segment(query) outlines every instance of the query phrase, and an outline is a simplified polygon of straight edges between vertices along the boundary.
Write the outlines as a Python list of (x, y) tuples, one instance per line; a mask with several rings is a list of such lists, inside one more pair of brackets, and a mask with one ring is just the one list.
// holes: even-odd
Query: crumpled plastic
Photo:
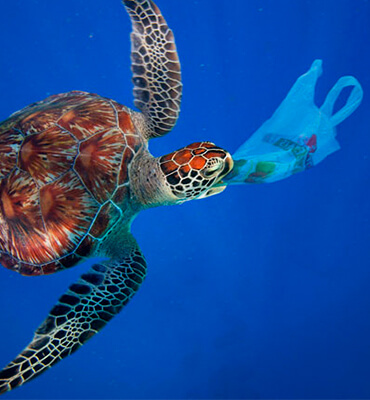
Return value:
[[(308, 72), (298, 78), (286, 97), (271, 118), (264, 123), (232, 156), (234, 161), (234, 168), (223, 180), (223, 185), (238, 184), (273, 182), (283, 179), (317, 165), (330, 154), (340, 149), (336, 136), (336, 126), (351, 115), (360, 104), (363, 96), (363, 90), (358, 81), (352, 76), (346, 76), (339, 79), (328, 94), (322, 106), (318, 108), (314, 102), (315, 87), (318, 79), (322, 73), (322, 60), (315, 60)], [(354, 86), (344, 106), (334, 114), (333, 113), (335, 103), (343, 89)]]

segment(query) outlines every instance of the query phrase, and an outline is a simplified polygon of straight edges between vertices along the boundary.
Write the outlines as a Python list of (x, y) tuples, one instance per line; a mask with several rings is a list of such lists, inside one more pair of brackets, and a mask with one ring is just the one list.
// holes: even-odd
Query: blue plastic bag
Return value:
[[(360, 84), (354, 77), (348, 76), (340, 78), (328, 94), (324, 103), (319, 109), (314, 102), (315, 87), (318, 79), (322, 72), (322, 60), (315, 60), (307, 74), (300, 76), (284, 100), (270, 119), (265, 122), (233, 155), (234, 163), (234, 168), (223, 180), (223, 184), (232, 184), (272, 182), (288, 177), (298, 172), (303, 171), (319, 163), (330, 154), (338, 150), (340, 146), (336, 139), (336, 126), (348, 117), (360, 104), (363, 96), (363, 92)], [(343, 88), (354, 86), (345, 105), (333, 115), (334, 105)]]

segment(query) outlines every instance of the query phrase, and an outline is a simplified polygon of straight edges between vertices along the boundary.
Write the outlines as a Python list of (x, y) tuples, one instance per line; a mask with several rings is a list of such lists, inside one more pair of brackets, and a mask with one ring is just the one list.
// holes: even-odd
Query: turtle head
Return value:
[(159, 162), (160, 168), (166, 179), (166, 183), (175, 199), (174, 203), (180, 203), (188, 200), (205, 198), (222, 192), (227, 187), (222, 184), (222, 178), (228, 174), (233, 168), (233, 161), (231, 155), (226, 151), (210, 142), (197, 142), (159, 158)]

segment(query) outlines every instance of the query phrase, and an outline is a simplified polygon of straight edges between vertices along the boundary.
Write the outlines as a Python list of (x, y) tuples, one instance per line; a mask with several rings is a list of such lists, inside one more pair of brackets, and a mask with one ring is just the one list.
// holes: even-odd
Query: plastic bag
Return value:
[[(232, 184), (272, 182), (288, 177), (298, 172), (303, 171), (319, 163), (330, 154), (339, 150), (340, 146), (336, 139), (336, 126), (348, 117), (360, 104), (363, 96), (363, 92), (360, 84), (354, 77), (348, 76), (340, 78), (328, 94), (324, 103), (320, 109), (314, 104), (314, 96), (316, 83), (322, 72), (322, 60), (315, 60), (307, 74), (300, 76), (284, 100), (271, 118), (262, 125), (233, 155), (234, 163), (234, 168), (223, 180), (223, 184)], [(354, 86), (345, 105), (333, 115), (334, 104), (343, 89), (350, 86)]]

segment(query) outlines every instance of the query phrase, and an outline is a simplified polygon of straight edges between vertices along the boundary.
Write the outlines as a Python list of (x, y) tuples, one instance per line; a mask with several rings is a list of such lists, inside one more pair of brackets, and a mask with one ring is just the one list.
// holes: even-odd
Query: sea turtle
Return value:
[(157, 159), (149, 153), (147, 143), (149, 139), (165, 135), (173, 128), (179, 115), (182, 90), (180, 66), (173, 35), (157, 6), (150, 0), (122, 0), (133, 25), (131, 54), (135, 105), (142, 112), (136, 112), (114, 101), (94, 94), (77, 91), (51, 96), (14, 113), (0, 125), (0, 263), (7, 268), (29, 276), (49, 274), (71, 267), (91, 257), (102, 257), (105, 261), (98, 262), (62, 295), (45, 320), (36, 331), (32, 341), (13, 361), (0, 372), (0, 393), (13, 389), (30, 380), (76, 350), (97, 332), (128, 303), (143, 282), (146, 272), (145, 258), (130, 231), (131, 224), (138, 212), (149, 207), (176, 204), (213, 195), (223, 190), (222, 179), (233, 169), (233, 160), (229, 153), (210, 142), (194, 143)]

